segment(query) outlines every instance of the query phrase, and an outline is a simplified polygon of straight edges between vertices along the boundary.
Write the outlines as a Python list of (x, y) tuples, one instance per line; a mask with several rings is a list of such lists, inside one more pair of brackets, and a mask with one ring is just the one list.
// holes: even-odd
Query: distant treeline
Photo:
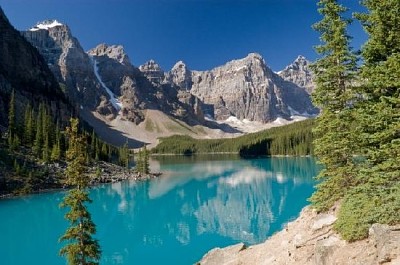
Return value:
[(271, 128), (260, 132), (248, 134), (235, 138), (213, 139), (195, 139), (188, 136), (177, 135), (160, 139), (160, 143), (152, 151), (152, 153), (161, 154), (183, 154), (187, 155), (203, 153), (236, 153), (242, 156), (277, 155), (292, 155), (297, 156), (313, 154), (312, 141), (312, 129), (314, 122), (313, 118), (284, 126)]

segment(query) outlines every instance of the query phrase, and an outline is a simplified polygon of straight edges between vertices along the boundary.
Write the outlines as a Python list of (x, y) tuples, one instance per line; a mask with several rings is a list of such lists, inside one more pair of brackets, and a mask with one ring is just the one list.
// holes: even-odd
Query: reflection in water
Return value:
[[(314, 183), (312, 178), (317, 172), (314, 160), (310, 158), (268, 158), (243, 160), (236, 157), (227, 159), (221, 156), (209, 158), (181, 157), (175, 162), (173, 157), (159, 159), (152, 163), (156, 170), (165, 173), (157, 180), (146, 182), (124, 182), (98, 186), (92, 189), (90, 195), (94, 202), (89, 207), (98, 230), (96, 236), (103, 250), (101, 264), (191, 264), (200, 259), (205, 252), (214, 247), (230, 245), (242, 241), (250, 245), (263, 241), (274, 232), (282, 228), (283, 224), (296, 217), (312, 192)], [(55, 193), (36, 196), (10, 204), (0, 204), (0, 233), (4, 239), (0, 241), (0, 253), (5, 264), (61, 264), (63, 260), (56, 255), (60, 246), (55, 243), (67, 225), (57, 206), (63, 194)], [(16, 254), (16, 249), (23, 249), (29, 252), (29, 257), (25, 259)], [(14, 227), (20, 221), (21, 237), (17, 237)], [(33, 228), (25, 232), (26, 220), (30, 220)], [(40, 263), (44, 256), (50, 259)], [(50, 257), (45, 253), (56, 253)], [(31, 246), (40, 246), (39, 250)]]
[[(153, 168), (164, 173), (161, 178), (152, 181), (139, 183), (126, 182), (103, 186), (113, 201), (105, 200), (102, 210), (115, 208), (109, 211), (104, 221), (108, 220), (105, 230), (100, 231), (104, 237), (112, 236), (132, 238), (130, 240), (116, 242), (110, 247), (114, 250), (110, 256), (105, 253), (105, 260), (113, 260), (113, 264), (129, 263), (141, 256), (148, 258), (145, 254), (157, 251), (162, 258), (172, 255), (166, 249), (184, 247), (209, 249), (213, 247), (242, 242), (253, 244), (263, 241), (274, 232), (282, 228), (283, 224), (294, 218), (299, 212), (306, 202), (306, 198), (311, 194), (313, 182), (312, 178), (317, 172), (314, 160), (310, 158), (273, 158), (238, 160), (196, 161), (192, 156), (189, 162), (185, 163), (184, 157), (179, 157), (179, 163), (164, 160), (152, 162)], [(119, 226), (121, 235), (117, 235), (109, 228)], [(98, 189), (100, 201), (102, 189)], [(198, 257), (205, 253), (201, 252)]]

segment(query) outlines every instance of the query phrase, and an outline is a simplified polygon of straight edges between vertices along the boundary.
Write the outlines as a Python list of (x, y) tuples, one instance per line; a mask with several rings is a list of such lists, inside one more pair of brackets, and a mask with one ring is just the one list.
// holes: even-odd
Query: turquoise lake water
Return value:
[[(314, 182), (313, 178), (318, 172), (313, 158), (278, 158), (240, 159), (235, 156), (204, 156), (202, 157), (161, 157), (151, 162), (153, 170), (164, 172), (163, 176), (158, 179), (146, 182), (127, 182), (104, 185), (91, 189), (90, 196), (94, 201), (89, 208), (98, 231), (95, 237), (99, 240), (103, 252), (101, 264), (147, 264), (192, 264), (197, 261), (211, 248), (225, 246), (241, 242), (253, 244), (262, 242), (272, 234), (282, 228), (284, 224), (296, 218), (313, 191)], [(58, 207), (64, 195), (63, 191), (29, 196), (12, 199), (0, 200), (0, 265), (50, 265), (65, 264), (65, 260), (58, 256), (59, 244), (58, 239), (64, 232), (68, 224), (63, 218), (64, 214)]]

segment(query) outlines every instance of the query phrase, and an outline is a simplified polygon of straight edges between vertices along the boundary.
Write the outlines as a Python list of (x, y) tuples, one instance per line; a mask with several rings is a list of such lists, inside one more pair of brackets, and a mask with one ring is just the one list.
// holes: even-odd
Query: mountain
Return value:
[[(112, 126), (112, 122), (116, 120), (129, 121), (133, 127), (145, 121), (146, 117), (152, 118), (146, 114), (147, 110), (157, 110), (174, 119), (178, 119), (191, 126), (201, 124), (204, 120), (195, 98), (189, 93), (183, 93), (169, 83), (163, 80), (165, 74), (157, 69), (157, 65), (154, 61), (150, 61), (146, 64), (138, 68), (132, 65), (122, 46), (101, 44), (87, 52), (83, 50), (78, 40), (73, 36), (69, 27), (55, 20), (48, 20), (39, 23), (30, 29), (21, 33), (28, 41), (38, 49), (45, 59), (49, 67), (64, 88), (67, 96), (79, 111), (81, 116), (93, 126), (98, 133), (115, 144), (123, 144), (126, 138), (120, 131), (119, 124), (114, 132), (120, 135), (116, 138), (107, 136), (112, 132), (104, 133), (105, 128)], [(122, 132), (128, 136), (132, 134), (125, 132), (133, 130), (126, 129)], [(156, 80), (158, 74), (160, 80)]]
[(293, 63), (289, 65), (283, 70), (277, 74), (287, 81), (292, 82), (301, 87), (303, 87), (310, 95), (314, 91), (315, 87), (313, 80), (312, 81), (313, 76), (312, 72), (310, 68), (310, 62), (303, 56), (299, 55)]
[(60, 120), (65, 120), (70, 116), (69, 105), (57, 81), (51, 72), (47, 63), (39, 53), (9, 22), (2, 9), (0, 7), (0, 106), (0, 125), (3, 129), (8, 126), (7, 116), (11, 92), (14, 90), (16, 99), (16, 116), (19, 120), (24, 115), (23, 112), (28, 104), (36, 108), (40, 102), (49, 106), (53, 116)]
[(100, 89), (101, 85), (96, 78), (94, 71), (93, 63), (90, 58), (85, 52), (77, 39), (73, 37), (68, 26), (61, 23), (55, 20), (47, 20), (39, 23), (27, 31), (20, 32), (31, 44), (37, 48), (40, 53), (45, 59), (49, 67), (57, 79), (62, 85), (67, 96), (73, 102), (77, 108), (81, 108), (86, 107), (92, 110), (100, 106), (102, 112), (108, 114), (112, 113), (111, 104), (107, 98), (105, 93)]
[[(266, 123), (281, 118), (290, 120), (293, 115), (312, 115), (317, 113), (304, 89), (292, 82), (285, 80), (271, 70), (260, 55), (253, 53), (242, 59), (233, 61), (209, 71), (198, 71), (190, 70), (183, 61), (177, 62), (170, 71), (164, 71), (156, 61), (150, 60), (139, 67), (133, 66), (122, 45), (101, 44), (85, 53), (78, 40), (73, 36), (69, 27), (55, 20), (49, 20), (39, 23), (30, 29), (21, 33), (42, 54), (51, 70), (62, 85), (66, 94), (80, 114), (103, 138), (114, 144), (124, 144), (126, 136), (144, 142), (155, 142), (156, 137), (174, 134), (190, 134), (195, 137), (219, 137), (224, 133), (238, 133), (237, 129), (222, 123), (228, 119), (245, 120)], [(164, 123), (171, 124), (166, 127)]]
[(188, 90), (205, 104), (213, 108), (204, 109), (204, 112), (218, 120), (227, 120), (231, 115), (240, 120), (246, 119), (252, 121), (271, 122), (279, 117), (288, 119), (295, 114), (301, 113), (309, 115), (316, 114), (317, 110), (312, 105), (309, 96), (304, 89), (292, 82), (286, 81), (272, 71), (266, 64), (260, 54), (252, 53), (245, 58), (231, 61), (224, 65), (213, 69), (209, 71), (189, 71), (185, 65), (181, 62), (177, 63), (169, 73), (169, 79), (177, 86), (184, 90)]

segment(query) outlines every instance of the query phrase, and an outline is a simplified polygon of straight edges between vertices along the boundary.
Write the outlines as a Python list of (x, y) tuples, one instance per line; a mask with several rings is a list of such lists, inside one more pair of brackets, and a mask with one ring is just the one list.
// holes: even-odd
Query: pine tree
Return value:
[(8, 143), (10, 150), (14, 150), (16, 146), (14, 146), (16, 133), (16, 129), (15, 110), (15, 92), (13, 89), (10, 97), (9, 112), (8, 119), (9, 123), (8, 130)]
[(368, 10), (368, 13), (358, 15), (369, 37), (362, 50), (364, 64), (361, 69), (361, 84), (359, 92), (362, 100), (357, 106), (359, 121), (357, 128), (357, 133), (360, 137), (361, 150), (364, 159), (363, 167), (357, 174), (359, 185), (355, 188), (345, 198), (339, 213), (339, 219), (336, 226), (345, 238), (351, 240), (359, 239), (368, 236), (368, 227), (375, 222), (389, 224), (400, 223), (400, 90), (400, 0), (366, 0), (362, 2)]
[(323, 181), (317, 186), (317, 190), (310, 199), (317, 210), (327, 210), (355, 184), (354, 174), (355, 166), (353, 159), (356, 149), (352, 126), (354, 125), (354, 112), (351, 104), (355, 99), (355, 95), (352, 89), (352, 84), (356, 68), (356, 57), (349, 46), (350, 38), (347, 34), (347, 27), (351, 21), (343, 17), (343, 13), (348, 10), (335, 0), (319, 0), (319, 13), (323, 16), (322, 20), (312, 26), (321, 34), (320, 39), (322, 43), (314, 48), (321, 57), (311, 66), (316, 76), (316, 89), (313, 95), (313, 102), (321, 109), (321, 113), (317, 120), (317, 124), (314, 130), (314, 140), (315, 154), (324, 168), (316, 178)]
[(65, 216), (71, 225), (60, 239), (60, 241), (67, 241), (67, 245), (60, 250), (60, 255), (66, 256), (69, 265), (80, 265), (99, 264), (101, 253), (100, 247), (97, 240), (91, 236), (96, 233), (96, 228), (87, 209), (85, 204), (92, 202), (86, 190), (88, 186), (88, 179), (85, 175), (86, 147), (86, 139), (78, 133), (78, 119), (71, 119), (71, 127), (66, 128), (69, 142), (69, 147), (66, 155), (68, 162), (68, 166), (66, 172), (68, 178), (66, 182), (76, 188), (70, 190), (60, 205), (62, 207), (69, 207), (70, 211)]
[(44, 112), (44, 106), (41, 104), (40, 104), (37, 118), (36, 123), (36, 131), (34, 143), (33, 147), (33, 151), (41, 158), (42, 154), (43, 140), (44, 139), (43, 132), (43, 121), (42, 123)]
[(50, 158), (50, 151), (49, 140), (49, 136), (50, 135), (46, 134), (44, 140), (44, 142), (42, 152), (42, 160), (45, 162), (49, 162)]
[(149, 152), (146, 147), (146, 145), (144, 145), (143, 150), (144, 154), (143, 155), (143, 173), (147, 174), (150, 173), (149, 162)]
[(28, 146), (33, 146), (33, 144), (35, 133), (35, 128), (34, 113), (33, 109), (30, 104), (26, 107), (24, 118), (24, 134), (23, 139), (24, 137), (24, 143)]
[(136, 165), (136, 171), (140, 173), (147, 174), (150, 172), (149, 165), (149, 154), (145, 144), (143, 148), (139, 150)]
[(61, 134), (58, 123), (57, 123), (56, 127), (55, 138), (55, 142), (53, 145), (51, 153), (51, 157), (50, 157), (52, 161), (56, 161), (61, 159)]
[(125, 167), (128, 168), (129, 166), (129, 155), (128, 142), (126, 141), (124, 145), (120, 148), (119, 149), (119, 161), (120, 165)]

